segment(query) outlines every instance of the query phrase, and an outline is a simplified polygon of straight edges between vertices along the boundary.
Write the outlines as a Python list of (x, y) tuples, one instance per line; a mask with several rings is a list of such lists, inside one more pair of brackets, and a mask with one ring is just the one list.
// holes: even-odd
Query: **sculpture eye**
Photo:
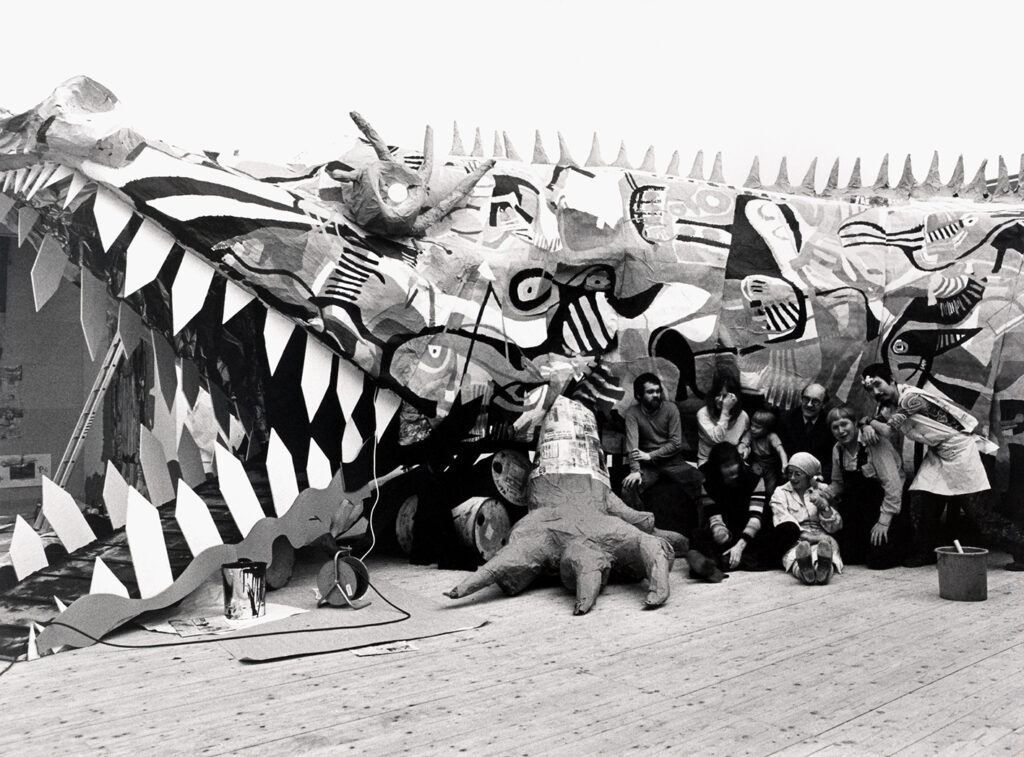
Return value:
[(908, 343), (901, 339), (896, 339), (893, 343), (891, 347), (892, 352), (898, 355), (902, 355), (907, 353), (909, 349)]
[(420, 368), (426, 372), (437, 373), (445, 370), (451, 360), (452, 355), (452, 351), (450, 347), (444, 345), (430, 344), (423, 353), (420, 360)]

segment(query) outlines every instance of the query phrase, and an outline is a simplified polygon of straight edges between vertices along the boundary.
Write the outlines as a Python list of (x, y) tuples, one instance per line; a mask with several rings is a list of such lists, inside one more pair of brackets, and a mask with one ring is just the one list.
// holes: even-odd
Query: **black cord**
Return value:
[[(402, 614), (403, 617), (380, 622), (354, 625), (345, 625), (321, 628), (281, 631), (272, 631), (264, 633), (233, 636), (222, 636), (218, 638), (199, 639), (190, 641), (132, 645), (128, 644), (119, 644), (94, 637), (66, 623), (56, 620), (51, 621), (48, 625), (67, 628), (84, 637), (92, 642), (119, 649), (142, 649), (176, 647), (275, 636), (283, 636), (301, 633), (311, 633), (385, 626), (403, 622), (411, 618), (411, 614), (398, 606), (382, 594), (372, 582), (368, 582), (370, 587), (383, 601)], [(7, 672), (15, 663), (12, 662), (0, 675)]]

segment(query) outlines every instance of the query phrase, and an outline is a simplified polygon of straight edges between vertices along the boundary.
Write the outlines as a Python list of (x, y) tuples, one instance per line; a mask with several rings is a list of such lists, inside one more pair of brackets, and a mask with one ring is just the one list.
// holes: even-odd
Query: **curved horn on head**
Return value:
[(452, 189), (450, 193), (433, 206), (421, 214), (413, 224), (412, 231), (414, 235), (421, 235), (431, 226), (436, 223), (449, 213), (455, 206), (466, 198), (484, 175), (493, 168), (496, 162), (493, 158), (480, 163)]
[(356, 111), (351, 111), (350, 117), (369, 142), (380, 160), (390, 162), (394, 162), (393, 157), (387, 145), (373, 127)]

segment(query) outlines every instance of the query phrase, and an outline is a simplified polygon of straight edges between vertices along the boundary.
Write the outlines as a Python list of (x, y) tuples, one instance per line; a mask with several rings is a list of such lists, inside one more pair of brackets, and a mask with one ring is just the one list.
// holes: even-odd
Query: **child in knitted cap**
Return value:
[(832, 535), (842, 528), (842, 516), (832, 506), (832, 498), (820, 480), (821, 464), (811, 453), (798, 452), (790, 458), (786, 471), (788, 481), (776, 489), (771, 500), (776, 536), (780, 543), (790, 545), (783, 557), (783, 568), (806, 585), (827, 584), (834, 572), (841, 572), (843, 566), (838, 546)]

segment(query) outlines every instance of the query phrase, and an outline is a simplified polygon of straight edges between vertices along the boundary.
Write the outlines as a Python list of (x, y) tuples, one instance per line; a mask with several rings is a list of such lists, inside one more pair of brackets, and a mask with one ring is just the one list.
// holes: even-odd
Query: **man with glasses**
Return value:
[(828, 396), (826, 388), (819, 383), (810, 383), (802, 389), (800, 404), (783, 414), (780, 420), (779, 434), (789, 457), (799, 452), (808, 452), (821, 462), (823, 478), (827, 481), (831, 479), (832, 448), (835, 442), (826, 420), (826, 407)]

